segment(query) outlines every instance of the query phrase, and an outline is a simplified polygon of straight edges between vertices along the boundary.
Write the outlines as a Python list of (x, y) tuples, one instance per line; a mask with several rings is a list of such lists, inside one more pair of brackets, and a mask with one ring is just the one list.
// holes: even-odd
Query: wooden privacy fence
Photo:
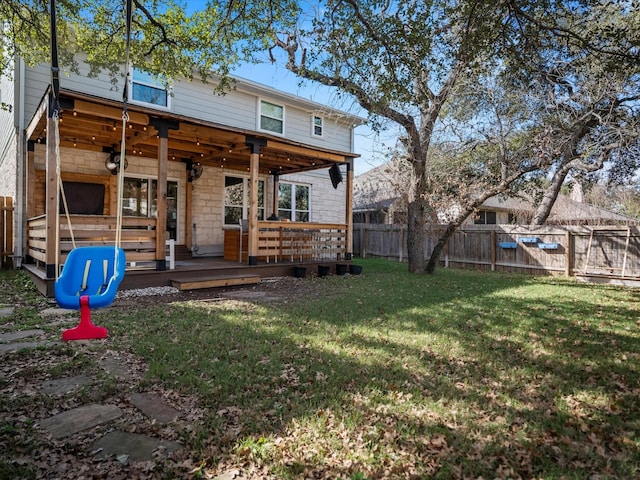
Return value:
[[(446, 266), (539, 274), (562, 274), (568, 276), (598, 276), (640, 279), (640, 228), (636, 226), (577, 226), (529, 227), (506, 225), (471, 225), (460, 229), (449, 240), (439, 260)], [(406, 261), (406, 226), (394, 225), (354, 224), (354, 254), (363, 257), (372, 256)], [(435, 227), (429, 231), (425, 242), (424, 251), (426, 258), (430, 255), (443, 227)]]
[(12, 197), (0, 197), (0, 230), (1, 268), (11, 268), (14, 253), (13, 248), (13, 212), (14, 210)]

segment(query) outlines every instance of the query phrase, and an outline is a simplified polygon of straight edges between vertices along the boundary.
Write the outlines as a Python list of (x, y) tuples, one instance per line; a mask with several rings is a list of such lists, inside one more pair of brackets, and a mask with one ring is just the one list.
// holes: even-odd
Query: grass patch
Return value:
[(209, 475), (235, 466), (280, 478), (548, 478), (632, 478), (640, 476), (640, 392), (639, 291), (578, 283), (569, 280), (442, 269), (432, 276), (415, 276), (406, 272), (406, 265), (369, 259), (357, 261), (364, 267), (362, 275), (295, 280), (301, 288), (300, 296), (283, 295), (283, 301), (187, 301), (95, 311), (94, 322), (109, 327), (111, 348), (129, 350), (145, 359), (149, 368), (147, 382), (197, 396), (208, 414), (184, 440), (191, 447), (193, 462)]
[(168, 387), (199, 396), (211, 412), (201, 434), (222, 453), (204, 459), (212, 469), (221, 463), (257, 465), (282, 478), (293, 478), (314, 473), (334, 478), (370, 478), (416, 476), (581, 478), (597, 472), (604, 476), (631, 477), (638, 475), (640, 420), (636, 399), (639, 393), (638, 293), (631, 290), (581, 284), (566, 280), (440, 269), (435, 276), (420, 277), (406, 273), (406, 265), (366, 259), (363, 276), (305, 279), (322, 293), (280, 303), (218, 302), (180, 302), (150, 310), (108, 313), (101, 320), (113, 334), (149, 362), (151, 377)]

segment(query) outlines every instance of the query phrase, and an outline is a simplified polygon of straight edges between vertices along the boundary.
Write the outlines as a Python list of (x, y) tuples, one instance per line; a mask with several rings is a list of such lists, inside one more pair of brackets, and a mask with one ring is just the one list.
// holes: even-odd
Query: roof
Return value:
[[(247, 138), (256, 138), (263, 145), (260, 150), (260, 172), (264, 174), (286, 174), (326, 168), (336, 163), (344, 163), (359, 156), (355, 153), (323, 149), (266, 133), (229, 127), (176, 114), (128, 104), (127, 156), (136, 155), (153, 158), (158, 158), (158, 135), (161, 128), (169, 128), (168, 145), (169, 160), (189, 162), (235, 170), (247, 170), (250, 148), (247, 144)], [(60, 96), (61, 111), (59, 124), (60, 146), (102, 152), (115, 151), (122, 137), (122, 103), (78, 92), (61, 89)], [(27, 128), (27, 137), (34, 141), (45, 140), (47, 135), (46, 100), (45, 94), (40, 108)]]
[[(376, 210), (389, 208), (391, 204), (401, 196), (401, 188), (402, 182), (398, 180), (398, 163), (392, 160), (358, 176), (354, 180), (354, 211), (358, 212)], [(638, 223), (638, 219), (616, 213), (606, 209), (571, 199), (569, 196), (560, 194), (556, 200), (546, 223), (563, 224), (581, 222), (601, 222), (633, 224)], [(533, 214), (535, 210), (534, 202), (514, 196), (498, 195), (485, 200), (480, 208), (486, 210), (507, 212)]]

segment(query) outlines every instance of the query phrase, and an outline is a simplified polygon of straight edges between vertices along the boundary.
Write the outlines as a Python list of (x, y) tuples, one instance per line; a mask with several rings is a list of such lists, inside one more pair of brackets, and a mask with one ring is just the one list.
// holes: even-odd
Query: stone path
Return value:
[[(116, 459), (121, 462), (138, 462), (151, 461), (158, 457), (179, 450), (182, 446), (177, 442), (165, 440), (137, 433), (131, 433), (115, 430), (111, 430), (91, 444), (91, 452), (96, 460)], [(39, 420), (39, 428), (43, 434), (53, 439), (62, 439), (91, 429), (100, 425), (107, 425), (117, 420), (122, 420), (124, 413), (117, 405), (90, 404), (63, 411), (48, 418)], [(10, 331), (0, 333), (0, 356), (24, 349), (32, 349), (61, 343), (61, 339), (54, 339), (42, 329)], [(157, 423), (167, 424), (180, 419), (180, 412), (167, 403), (161, 396), (153, 393), (132, 393), (130, 397), (131, 404), (146, 417)], [(43, 395), (62, 396), (99, 381), (87, 375), (82, 374), (45, 381), (40, 384), (38, 392)], [(98, 362), (108, 375), (112, 375), (118, 379), (130, 380), (134, 378), (127, 365), (116, 357), (108, 356)], [(74, 320), (68, 318), (69, 310), (50, 308), (41, 313), (48, 325), (62, 323), (72, 325)], [(0, 318), (10, 317), (13, 313), (14, 308), (0, 308)]]
[[(72, 442), (75, 435), (84, 435), (84, 443), (80, 443), (80, 455), (91, 458), (93, 462), (118, 462), (122, 464), (131, 464), (135, 462), (153, 462), (183, 448), (178, 442), (123, 430), (136, 430), (142, 416), (153, 424), (168, 425), (181, 421), (181, 417), (186, 416), (167, 402), (160, 394), (135, 391), (139, 384), (140, 377), (116, 351), (97, 358), (96, 363), (105, 374), (132, 392), (123, 399), (118, 396), (121, 405), (93, 403), (63, 410), (47, 418), (31, 418), (44, 441)], [(11, 324), (10, 320), (15, 308), (0, 305), (0, 319), (10, 319), (4, 325), (0, 323), (0, 363), (3, 356), (23, 350), (51, 347), (62, 344), (61, 331), (77, 324), (77, 312), (53, 307), (39, 312), (43, 325), (60, 327), (60, 333), (48, 333), (42, 329), (20, 330), (10, 331)], [(40, 382), (35, 389), (23, 390), (17, 384), (12, 392), (24, 395), (39, 395), (60, 398), (62, 407), (68, 404), (66, 396), (99, 385), (106, 378), (94, 372), (51, 379)], [(239, 470), (234, 469), (212, 478), (214, 480), (247, 480)], [(92, 341), (77, 341), (78, 344)]]

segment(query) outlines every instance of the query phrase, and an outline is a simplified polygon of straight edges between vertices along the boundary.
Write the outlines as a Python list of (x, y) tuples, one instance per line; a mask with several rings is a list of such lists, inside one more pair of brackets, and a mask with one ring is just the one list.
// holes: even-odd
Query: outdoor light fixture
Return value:
[[(105, 160), (105, 166), (108, 171), (112, 173), (112, 175), (116, 175), (119, 171), (120, 163), (122, 155), (118, 152), (112, 151), (109, 155)], [(128, 166), (128, 162), (125, 156), (124, 161), (124, 165), (125, 171)]]
[(203, 166), (199, 162), (195, 162), (192, 166), (189, 173), (189, 181), (197, 180), (202, 175), (203, 171)]

